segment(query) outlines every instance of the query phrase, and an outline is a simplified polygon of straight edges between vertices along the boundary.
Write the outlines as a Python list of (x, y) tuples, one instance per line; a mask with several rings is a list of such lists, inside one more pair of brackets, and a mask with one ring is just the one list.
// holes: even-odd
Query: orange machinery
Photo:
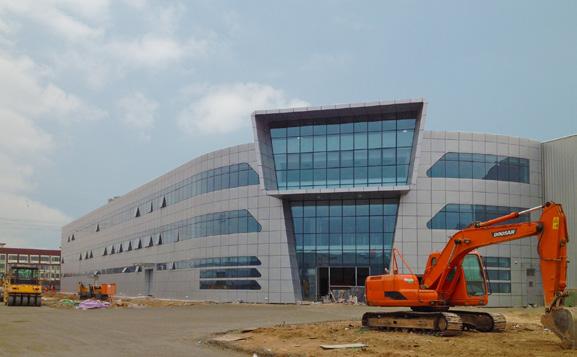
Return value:
[[(442, 251), (430, 253), (424, 275), (413, 274), (398, 252), (394, 250), (390, 274), (366, 277), (366, 300), (368, 305), (388, 307), (410, 307), (412, 311), (384, 312), (368, 312), (363, 315), (363, 325), (371, 328), (427, 331), (446, 336), (457, 335), (464, 329), (474, 329), (482, 332), (501, 331), (505, 329), (506, 321), (502, 314), (469, 310), (464, 311), (448, 310), (454, 306), (482, 306), (487, 304), (488, 298), (487, 280), (481, 257), (476, 249), (487, 246), (534, 236), (539, 236), (538, 250), (546, 310), (541, 320), (544, 326), (559, 336), (564, 347), (577, 349), (577, 310), (563, 306), (564, 299), (567, 295), (566, 288), (568, 234), (565, 215), (560, 204), (549, 202), (543, 205), (520, 212), (516, 212), (484, 222), (476, 222), (452, 236)], [(539, 221), (521, 223), (501, 224), (539, 209), (543, 211)], [(397, 256), (411, 273), (400, 274)]]
[(80, 282), (78, 284), (78, 290), (77, 292), (80, 299), (89, 299), (94, 298), (100, 300), (110, 300), (116, 293), (116, 284), (113, 283), (111, 284), (104, 283), (100, 284), (90, 284), (87, 286)]

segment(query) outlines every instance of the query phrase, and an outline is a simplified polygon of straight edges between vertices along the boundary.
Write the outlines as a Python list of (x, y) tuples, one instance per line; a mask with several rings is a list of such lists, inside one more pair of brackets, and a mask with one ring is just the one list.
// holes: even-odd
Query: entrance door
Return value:
[(150, 296), (151, 294), (152, 289), (153, 269), (145, 269), (145, 292), (147, 296)]
[(318, 269), (318, 294), (319, 298), (329, 295), (330, 286), (329, 285), (329, 268), (327, 267), (322, 267)]
[(353, 295), (357, 296), (358, 301), (364, 301), (364, 288), (366, 276), (369, 276), (370, 271), (369, 267), (320, 267), (317, 269), (318, 283), (318, 292), (317, 299), (321, 299), (332, 292), (332, 297), (338, 300), (341, 298)]

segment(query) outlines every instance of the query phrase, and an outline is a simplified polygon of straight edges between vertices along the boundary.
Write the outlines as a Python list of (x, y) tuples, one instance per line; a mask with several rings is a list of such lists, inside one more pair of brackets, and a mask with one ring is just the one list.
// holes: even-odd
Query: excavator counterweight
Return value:
[[(484, 222), (474, 222), (468, 227), (454, 234), (449, 240), (442, 251), (430, 253), (425, 272), (421, 275), (415, 275), (397, 250), (393, 249), (390, 274), (367, 277), (365, 284), (367, 305), (389, 307), (410, 307), (411, 311), (365, 313), (362, 320), (364, 326), (375, 329), (424, 331), (446, 336), (455, 336), (465, 329), (472, 329), (481, 332), (499, 332), (505, 330), (506, 322), (503, 314), (468, 310), (451, 310), (455, 306), (485, 306), (488, 301), (488, 283), (481, 256), (476, 250), (480, 248), (533, 236), (539, 236), (538, 250), (546, 310), (541, 320), (543, 325), (560, 337), (564, 348), (577, 349), (577, 309), (565, 307), (567, 267), (567, 251), (568, 235), (565, 215), (560, 204), (549, 202), (543, 205), (520, 212), (516, 212)], [(540, 220), (534, 222), (506, 223), (518, 217), (542, 209)], [(399, 260), (409, 270), (411, 274), (400, 274)]]

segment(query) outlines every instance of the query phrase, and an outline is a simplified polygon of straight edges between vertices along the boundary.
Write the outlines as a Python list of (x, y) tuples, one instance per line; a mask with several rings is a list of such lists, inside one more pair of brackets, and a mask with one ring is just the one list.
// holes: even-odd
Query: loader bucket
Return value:
[(541, 321), (544, 327), (552, 331), (561, 339), (563, 348), (570, 349), (577, 349), (577, 308), (573, 308), (559, 306), (553, 307), (541, 317)]

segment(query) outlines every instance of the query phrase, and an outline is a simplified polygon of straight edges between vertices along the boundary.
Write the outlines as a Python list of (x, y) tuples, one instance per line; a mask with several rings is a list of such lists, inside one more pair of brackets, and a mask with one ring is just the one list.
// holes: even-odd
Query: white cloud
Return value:
[(193, 58), (205, 55), (208, 44), (206, 41), (199, 41), (192, 38), (185, 42), (179, 41), (171, 37), (152, 34), (147, 34), (139, 38), (126, 40), (114, 40), (106, 44), (105, 48), (110, 55), (117, 60), (122, 62), (126, 65), (132, 66), (149, 67), (163, 67), (170, 64), (178, 62), (186, 58)]
[(266, 109), (307, 106), (308, 102), (298, 99), (288, 98), (283, 91), (264, 84), (254, 83), (236, 83), (216, 86), (208, 88), (206, 93), (194, 101), (178, 115), (178, 123), (180, 127), (189, 133), (203, 133), (207, 134), (216, 133), (229, 133), (250, 125), (250, 116), (253, 111)]
[(148, 98), (140, 92), (136, 92), (121, 98), (118, 102), (118, 106), (123, 123), (129, 127), (136, 129), (146, 140), (149, 136), (149, 132), (154, 126), (155, 116), (158, 106), (157, 102)]
[[(0, 219), (11, 219), (23, 222), (30, 219), (47, 221), (53, 224), (61, 224), (71, 219), (61, 212), (29, 197), (36, 186), (36, 171), (38, 167), (47, 164), (55, 147), (55, 139), (39, 123), (52, 119), (58, 123), (100, 118), (106, 115), (104, 111), (85, 103), (79, 98), (48, 81), (47, 71), (29, 58), (12, 56), (0, 51)], [(47, 235), (41, 230), (26, 230), (28, 226), (23, 223), (20, 228), (10, 224), (0, 224), (0, 239), (12, 245), (43, 246), (41, 245), (55, 246), (54, 242), (46, 242), (39, 238)]]
[(15, 247), (54, 248), (57, 244), (56, 238), (59, 237), (59, 228), (72, 219), (58, 210), (45, 205), (41, 203), (30, 199), (22, 195), (0, 192), (0, 202), (5, 203), (0, 205), (0, 241), (10, 246)]
[(35, 63), (27, 57), (15, 57), (0, 52), (0, 107), (25, 116), (37, 117), (41, 116), (62, 121), (88, 119), (99, 119), (105, 117), (106, 113), (98, 108), (87, 104), (72, 94), (66, 92), (52, 83), (45, 83), (44, 77), (45, 69)]
[(96, 0), (87, 1), (57, 0), (45, 0), (41, 1), (27, 0), (20, 0), (16, 1), (6, 0), (0, 0), (0, 15), (13, 16), (20, 16), (30, 19), (64, 38), (71, 41), (77, 41), (88, 40), (96, 38), (103, 34), (103, 29), (101, 23), (106, 19), (109, 6), (109, 1), (105, 0), (100, 1)]

